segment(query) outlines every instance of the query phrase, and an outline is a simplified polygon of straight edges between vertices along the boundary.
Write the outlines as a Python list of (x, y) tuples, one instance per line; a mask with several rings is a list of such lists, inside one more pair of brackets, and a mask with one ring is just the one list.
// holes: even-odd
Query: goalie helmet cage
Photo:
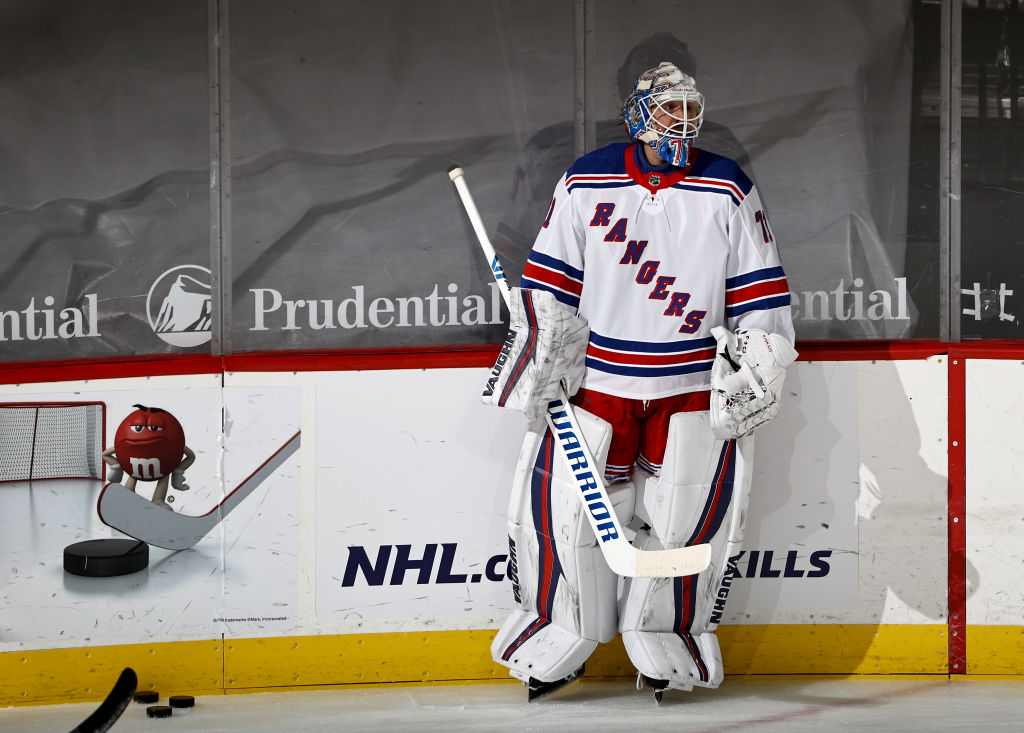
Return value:
[(101, 456), (105, 442), (105, 405), (101, 402), (0, 402), (0, 482), (24, 481), (62, 478), (103, 479), (105, 467)]

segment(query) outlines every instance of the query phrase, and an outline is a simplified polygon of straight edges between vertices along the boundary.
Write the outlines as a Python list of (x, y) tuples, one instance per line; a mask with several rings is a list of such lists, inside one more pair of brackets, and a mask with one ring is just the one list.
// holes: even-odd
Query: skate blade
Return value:
[(574, 673), (562, 679), (551, 682), (542, 682), (531, 678), (528, 688), (528, 702), (531, 703), (545, 698), (575, 681), (579, 679), (584, 673), (584, 666), (582, 666)]

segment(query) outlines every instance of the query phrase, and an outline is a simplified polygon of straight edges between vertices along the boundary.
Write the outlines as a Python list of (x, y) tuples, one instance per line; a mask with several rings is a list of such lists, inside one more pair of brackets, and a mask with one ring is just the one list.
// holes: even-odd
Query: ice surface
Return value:
[[(592, 681), (584, 679), (537, 703), (527, 704), (525, 689), (517, 683), (386, 687), (261, 693), (220, 696), (197, 696), (195, 709), (174, 712), (171, 720), (147, 719), (144, 704), (132, 704), (111, 730), (222, 733), (301, 733), (307, 731), (385, 731), (459, 733), (465, 731), (555, 731), (561, 733), (638, 730), (648, 732), (724, 733), (728, 731), (776, 732), (869, 731), (876, 733), (897, 733), (904, 731), (1018, 730), (1024, 715), (1024, 680), (897, 678), (831, 680), (818, 678), (734, 677), (715, 691), (667, 692), (660, 707), (648, 688), (638, 692), (631, 680)], [(98, 703), (0, 708), (0, 729), (6, 733), (50, 733), (70, 730), (92, 712)]]

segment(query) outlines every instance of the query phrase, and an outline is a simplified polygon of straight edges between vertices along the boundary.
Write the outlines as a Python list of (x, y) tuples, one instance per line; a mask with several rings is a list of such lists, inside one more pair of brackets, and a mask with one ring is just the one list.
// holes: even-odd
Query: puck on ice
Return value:
[(177, 696), (172, 696), (167, 700), (172, 708), (189, 708), (194, 707), (195, 703), (194, 697), (190, 695), (175, 695)]
[(105, 577), (125, 575), (147, 568), (149, 560), (149, 544), (138, 540), (130, 539), (105, 538), (78, 542), (64, 548), (64, 570), (75, 575), (91, 577)]
[(132, 696), (135, 703), (156, 703), (159, 699), (159, 693), (156, 691), (138, 691)]
[(162, 705), (147, 706), (147, 716), (151, 718), (166, 718), (172, 716), (172, 709), (170, 706)]

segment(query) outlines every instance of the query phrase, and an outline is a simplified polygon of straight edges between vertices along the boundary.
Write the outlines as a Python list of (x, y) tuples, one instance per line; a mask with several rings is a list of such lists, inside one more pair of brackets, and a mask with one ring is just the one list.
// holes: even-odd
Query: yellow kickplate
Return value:
[(967, 653), (967, 674), (1010, 675), (1024, 674), (1024, 626), (979, 626), (973, 625), (967, 627), (966, 645)]
[(219, 640), (24, 651), (0, 653), (0, 704), (60, 703), (74, 701), (103, 700), (125, 667), (134, 668), (139, 680), (138, 690), (158, 690), (163, 697), (173, 694), (207, 694), (221, 692), (223, 688), (223, 643)]
[[(158, 690), (162, 696), (174, 694), (211, 694), (305, 687), (399, 683), (436, 683), (509, 680), (506, 668), (492, 662), (489, 649), (494, 630), (333, 635), (178, 642), (0, 653), (0, 705), (99, 700), (105, 696), (124, 667), (131, 666), (139, 675), (140, 689)], [(947, 673), (946, 625), (832, 625), (768, 625), (722, 626), (718, 631), (725, 670), (728, 675), (755, 674), (903, 675)], [(1024, 674), (1024, 629), (1020, 627), (970, 627), (968, 631), (969, 674)], [(631, 677), (636, 673), (618, 637), (599, 648), (586, 663), (587, 677)]]
[(225, 648), (225, 683), (227, 690), (284, 686), (324, 685), (499, 679), (507, 676), (507, 670), (491, 661), (489, 647), (495, 631), (449, 631), (378, 634), (358, 634), (227, 640)]

